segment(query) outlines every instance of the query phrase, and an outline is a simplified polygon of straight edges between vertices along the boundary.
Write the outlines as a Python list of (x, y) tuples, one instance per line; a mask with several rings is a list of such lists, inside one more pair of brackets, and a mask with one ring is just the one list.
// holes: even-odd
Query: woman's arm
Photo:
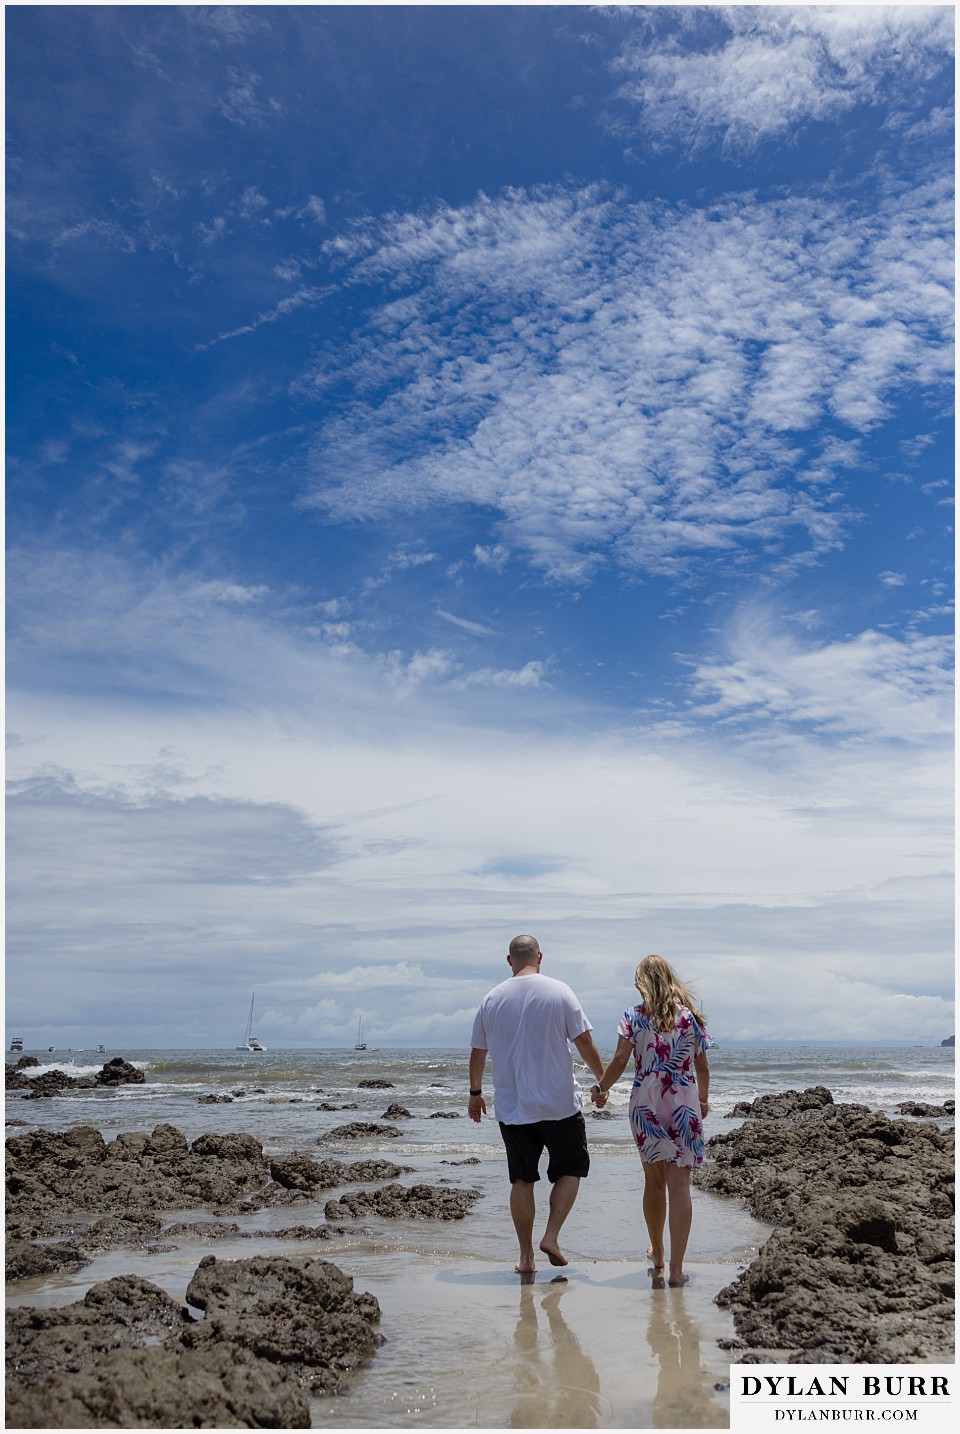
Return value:
[(701, 1115), (706, 1116), (709, 1110), (708, 1098), (709, 1094), (710, 1076), (708, 1060), (705, 1052), (701, 1052), (694, 1057), (695, 1071)]
[(618, 1044), (615, 1052), (608, 1063), (596, 1084), (604, 1098), (608, 1095), (611, 1087), (622, 1074), (633, 1052), (633, 1042), (622, 1036), (618, 1036)]

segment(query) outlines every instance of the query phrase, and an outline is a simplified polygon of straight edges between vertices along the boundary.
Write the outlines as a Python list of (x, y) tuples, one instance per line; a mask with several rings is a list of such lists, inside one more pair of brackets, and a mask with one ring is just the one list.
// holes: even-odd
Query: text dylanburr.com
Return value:
[(756, 1365), (730, 1366), (730, 1428), (733, 1434), (756, 1434), (815, 1426), (877, 1426), (897, 1425), (920, 1431), (955, 1430), (957, 1415), (951, 1396), (957, 1377), (955, 1365)]

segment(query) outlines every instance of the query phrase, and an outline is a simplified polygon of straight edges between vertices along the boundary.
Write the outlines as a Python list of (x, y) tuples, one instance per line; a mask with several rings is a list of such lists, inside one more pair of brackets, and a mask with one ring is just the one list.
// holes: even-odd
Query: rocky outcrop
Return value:
[(212, 1255), (202, 1260), (187, 1290), (187, 1302), (205, 1312), (205, 1319), (188, 1327), (181, 1337), (187, 1347), (199, 1351), (225, 1343), (244, 1348), (271, 1363), (291, 1368), (299, 1382), (313, 1393), (333, 1392), (341, 1387), (347, 1374), (366, 1358), (384, 1341), (375, 1328), (380, 1318), (379, 1304), (371, 1294), (354, 1295), (352, 1280), (332, 1264), (315, 1258), (300, 1262), (279, 1256), (261, 1256), (239, 1261), (219, 1261)]
[(338, 1199), (327, 1202), (324, 1215), (329, 1220), (360, 1217), (373, 1214), (388, 1218), (453, 1220), (464, 1218), (481, 1193), (475, 1190), (451, 1190), (425, 1184), (404, 1187), (396, 1182), (375, 1191), (348, 1192)]
[(335, 1266), (319, 1260), (296, 1261), (276, 1256), (221, 1263), (209, 1256), (201, 1262), (187, 1290), (187, 1300), (206, 1316), (198, 1321), (159, 1288), (131, 1275), (93, 1286), (82, 1302), (55, 1309), (16, 1308), (7, 1315), (8, 1390), (7, 1426), (22, 1428), (154, 1427), (303, 1428), (311, 1426), (306, 1393), (339, 1390), (350, 1373), (379, 1346), (379, 1306), (370, 1294), (353, 1294), (352, 1281)]
[(397, 1102), (392, 1102), (383, 1113), (381, 1118), (385, 1120), (408, 1119), (413, 1118), (411, 1112)]
[(708, 1161), (695, 1178), (700, 1187), (744, 1200), (753, 1215), (779, 1226), (750, 1265), (717, 1299), (733, 1310), (737, 1339), (731, 1343), (739, 1362), (883, 1363), (953, 1358), (953, 1133), (928, 1124), (893, 1120), (859, 1105), (835, 1105), (829, 1092), (820, 1087), (754, 1101), (737, 1110), (746, 1120), (737, 1130), (711, 1138), (707, 1148)]
[(269, 1181), (269, 1167), (258, 1142), (245, 1135), (203, 1135), (190, 1146), (177, 1128), (162, 1124), (152, 1132), (125, 1132), (108, 1144), (95, 1128), (80, 1126), (64, 1132), (30, 1131), (7, 1141), (7, 1232), (15, 1238), (30, 1239), (52, 1235), (77, 1212), (174, 1210), (194, 1206), (219, 1206), (235, 1200), (241, 1193), (254, 1192)]
[(901, 1103), (895, 1107), (897, 1114), (911, 1116), (917, 1118), (953, 1118), (955, 1114), (955, 1103), (952, 1099), (945, 1101), (940, 1107), (929, 1103), (910, 1100)]
[(145, 1075), (143, 1071), (125, 1060), (122, 1056), (118, 1056), (103, 1065), (102, 1069), (95, 1077), (98, 1086), (117, 1086), (123, 1084), (140, 1084), (145, 1083)]
[(358, 1080), (358, 1089), (394, 1089), (394, 1083), (388, 1080), (381, 1078), (366, 1078)]
[(47, 1098), (60, 1095), (67, 1091), (78, 1089), (94, 1089), (100, 1087), (114, 1087), (127, 1084), (141, 1084), (145, 1082), (144, 1072), (119, 1056), (106, 1063), (95, 1076), (73, 1076), (59, 1068), (54, 1068), (30, 1079), (24, 1073), (25, 1068), (38, 1066), (39, 1062), (35, 1056), (21, 1057), (16, 1066), (6, 1065), (5, 1088), (9, 1090), (22, 1090), (27, 1092), (27, 1099)]
[(320, 1137), (320, 1141), (352, 1140), (373, 1137), (395, 1138), (401, 1135), (401, 1131), (392, 1126), (368, 1122), (356, 1121), (348, 1124), (336, 1127)]

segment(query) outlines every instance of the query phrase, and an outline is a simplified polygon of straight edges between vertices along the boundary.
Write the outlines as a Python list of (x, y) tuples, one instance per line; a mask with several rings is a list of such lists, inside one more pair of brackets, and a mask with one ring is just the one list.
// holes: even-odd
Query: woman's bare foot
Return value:
[(662, 1251), (656, 1252), (652, 1244), (647, 1246), (646, 1251), (647, 1258), (649, 1259), (656, 1270), (663, 1270), (664, 1260)]
[(689, 1281), (689, 1276), (681, 1271), (675, 1271), (671, 1268), (668, 1279), (669, 1286), (681, 1286)]
[(545, 1237), (540, 1243), (539, 1249), (546, 1254), (552, 1266), (565, 1266), (569, 1263), (555, 1243), (548, 1243)]

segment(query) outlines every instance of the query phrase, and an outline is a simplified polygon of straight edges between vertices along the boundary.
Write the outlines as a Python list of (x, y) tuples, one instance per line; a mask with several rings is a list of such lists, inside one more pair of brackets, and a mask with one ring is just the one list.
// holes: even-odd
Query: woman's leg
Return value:
[(669, 1208), (670, 1254), (668, 1281), (669, 1285), (681, 1285), (689, 1278), (682, 1272), (683, 1260), (692, 1221), (691, 1168), (667, 1164), (665, 1168), (665, 1179)]
[(656, 1269), (662, 1269), (664, 1262), (663, 1237), (667, 1211), (667, 1188), (666, 1179), (667, 1165), (662, 1161), (650, 1163), (643, 1162), (644, 1181), (643, 1212), (650, 1242), (646, 1253)]

